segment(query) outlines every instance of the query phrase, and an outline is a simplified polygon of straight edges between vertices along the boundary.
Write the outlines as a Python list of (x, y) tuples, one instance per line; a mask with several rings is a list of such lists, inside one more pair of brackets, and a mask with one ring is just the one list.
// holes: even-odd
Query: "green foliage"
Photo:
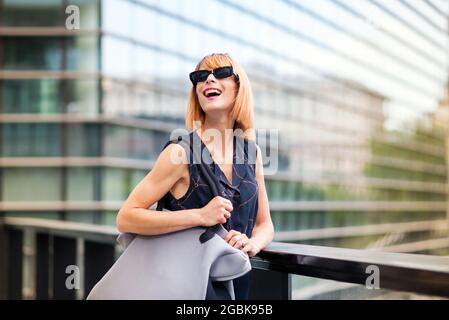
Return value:
[[(418, 122), (412, 125), (407, 133), (395, 131), (383, 131), (378, 138), (374, 138), (369, 144), (371, 154), (374, 158), (391, 159), (391, 165), (387, 163), (376, 163), (375, 161), (366, 163), (364, 173), (366, 177), (379, 179), (428, 183), (438, 183), (444, 185), (447, 181), (446, 158), (446, 136), (444, 131)], [(446, 201), (446, 197), (445, 193), (439, 193), (425, 188), (425, 183), (420, 190), (396, 190), (391, 187), (379, 188), (371, 188), (370, 190), (373, 200), (398, 201), (404, 201), (408, 200), (417, 201)], [(405, 165), (397, 165), (402, 162)], [(407, 167), (407, 160), (409, 164)]]

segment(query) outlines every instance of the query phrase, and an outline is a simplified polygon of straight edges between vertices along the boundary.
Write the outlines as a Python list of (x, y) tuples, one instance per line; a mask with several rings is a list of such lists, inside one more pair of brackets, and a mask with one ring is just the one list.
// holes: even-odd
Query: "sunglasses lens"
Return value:
[(220, 79), (224, 78), (229, 77), (232, 75), (233, 75), (233, 71), (232, 67), (222, 67), (214, 70), (214, 75), (215, 77)]
[(202, 70), (198, 71), (195, 71), (191, 73), (190, 74), (190, 80), (195, 84), (199, 82), (205, 81), (211, 72), (206, 70)]

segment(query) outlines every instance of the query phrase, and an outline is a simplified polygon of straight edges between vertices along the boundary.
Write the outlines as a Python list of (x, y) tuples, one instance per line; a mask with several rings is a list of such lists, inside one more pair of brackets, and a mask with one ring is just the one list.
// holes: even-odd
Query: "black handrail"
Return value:
[[(291, 274), (364, 285), (370, 274), (367, 270), (370, 265), (379, 269), (379, 284), (381, 289), (389, 289), (449, 297), (449, 257), (386, 252), (273, 242), (251, 260), (253, 271), (263, 277), (263, 281), (254, 282), (259, 291), (270, 283), (270, 290), (265, 290), (268, 294), (256, 292), (257, 297), (274, 297), (280, 299), (291, 299)], [(84, 241), (84, 272), (86, 280), (85, 291), (110, 267), (116, 257), (117, 245), (115, 240), (118, 233), (115, 227), (91, 225), (71, 222), (28, 218), (1, 218), (0, 223), (0, 274), (4, 275), (0, 280), (0, 298), (22, 297), (19, 289), (21, 272), (17, 268), (23, 268), (23, 239), (25, 232), (31, 230), (36, 234), (36, 253), (37, 276), (44, 273), (45, 277), (51, 277), (51, 272), (45, 269), (48, 265), (49, 256), (52, 255), (51, 263), (57, 267), (74, 260), (73, 254), (76, 250), (77, 238)], [(37, 290), (37, 297), (46, 298), (45, 289)], [(55, 286), (54, 292), (61, 292), (61, 286)], [(63, 298), (74, 298), (74, 294), (65, 296), (61, 293)], [(5, 281), (11, 284), (11, 288), (5, 288)], [(58, 294), (54, 293), (50, 298), (58, 298)], [(97, 262), (100, 255), (104, 264)], [(58, 264), (59, 256), (63, 261)], [(58, 248), (64, 252), (57, 253)], [(37, 279), (36, 284), (43, 280)], [(43, 249), (44, 253), (38, 251)], [(48, 249), (51, 243), (52, 248)]]
[(318, 278), (365, 285), (368, 277), (372, 274), (368, 266), (378, 267), (380, 288), (405, 291), (449, 297), (449, 256), (436, 256), (417, 254), (386, 252), (362, 249), (353, 249), (273, 242), (252, 261), (253, 266), (263, 269)]

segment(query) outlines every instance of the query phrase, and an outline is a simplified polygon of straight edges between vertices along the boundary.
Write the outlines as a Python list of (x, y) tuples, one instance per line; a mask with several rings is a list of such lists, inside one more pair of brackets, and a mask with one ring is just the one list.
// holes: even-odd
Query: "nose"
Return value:
[(214, 73), (210, 73), (206, 80), (206, 84), (210, 82), (216, 82), (216, 80), (217, 80), (213, 74)]

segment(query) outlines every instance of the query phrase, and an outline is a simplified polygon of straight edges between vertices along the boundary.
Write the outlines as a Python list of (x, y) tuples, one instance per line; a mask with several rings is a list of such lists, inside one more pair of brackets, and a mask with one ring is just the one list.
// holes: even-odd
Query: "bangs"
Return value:
[(232, 66), (232, 62), (230, 58), (230, 57), (225, 54), (212, 54), (203, 58), (198, 64), (195, 70), (199, 70), (202, 67), (209, 69), (213, 69), (221, 67), (230, 66)]

